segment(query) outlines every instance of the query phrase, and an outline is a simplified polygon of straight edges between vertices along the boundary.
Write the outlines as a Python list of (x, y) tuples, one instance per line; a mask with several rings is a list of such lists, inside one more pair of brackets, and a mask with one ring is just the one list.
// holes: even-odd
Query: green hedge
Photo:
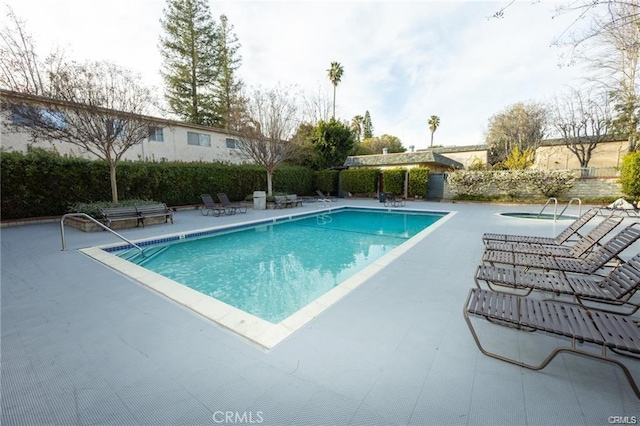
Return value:
[(315, 184), (315, 189), (318, 189), (324, 193), (332, 193), (337, 194), (338, 191), (339, 171), (335, 170), (325, 170), (321, 171), (314, 172)]
[(376, 193), (378, 186), (378, 176), (381, 170), (377, 169), (350, 169), (341, 171), (341, 190), (348, 192), (361, 194), (364, 193)]
[[(64, 157), (42, 150), (35, 149), (26, 154), (11, 152), (0, 152), (0, 178), (3, 186), (0, 196), (1, 219), (5, 220), (32, 217), (57, 216), (67, 213), (72, 204), (106, 201), (111, 201), (110, 181), (108, 165), (103, 161), (93, 161)], [(118, 166), (117, 175), (120, 200), (132, 199), (155, 200), (166, 203), (171, 206), (201, 204), (200, 194), (226, 192), (232, 201), (242, 200), (255, 190), (266, 190), (266, 171), (258, 165), (228, 165), (215, 163), (143, 162), (123, 162)], [(313, 194), (313, 170), (298, 166), (283, 166), (274, 172), (274, 191), (301, 194)]]
[(392, 193), (397, 195), (404, 194), (404, 184), (406, 173), (406, 169), (402, 168), (395, 168), (391, 169), (386, 169), (382, 171), (383, 179), (383, 192)]
[(429, 186), (429, 169), (425, 167), (419, 167), (417, 168), (411, 168), (409, 171), (409, 197), (413, 197), (417, 196), (425, 198), (427, 197)]
[(622, 192), (631, 197), (640, 197), (640, 152), (632, 152), (624, 155), (621, 167), (621, 175), (619, 180), (622, 186)]

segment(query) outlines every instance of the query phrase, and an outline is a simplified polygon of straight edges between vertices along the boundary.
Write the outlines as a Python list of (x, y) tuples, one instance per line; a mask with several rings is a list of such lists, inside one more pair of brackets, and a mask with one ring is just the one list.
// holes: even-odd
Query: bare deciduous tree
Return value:
[(296, 156), (299, 145), (294, 143), (290, 140), (299, 123), (295, 98), (288, 89), (280, 87), (268, 90), (254, 90), (247, 100), (246, 111), (241, 123), (235, 126), (239, 131), (240, 144), (239, 151), (241, 155), (264, 167), (267, 172), (267, 195), (273, 195), (273, 173), (282, 163)]
[(8, 126), (8, 130), (19, 132), (28, 131), (34, 140), (45, 140), (65, 142), (77, 146), (101, 159), (105, 160), (109, 166), (113, 202), (118, 203), (118, 193), (116, 175), (116, 169), (125, 152), (149, 136), (150, 126), (158, 125), (157, 120), (147, 115), (154, 104), (153, 92), (142, 84), (140, 76), (114, 64), (106, 62), (90, 62), (85, 64), (68, 64), (63, 70), (51, 75), (51, 83), (54, 99), (11, 92), (3, 95), (2, 109), (12, 114), (13, 119)]
[(301, 96), (302, 102), (301, 108), (302, 110), (302, 120), (307, 123), (313, 126), (317, 125), (318, 122), (323, 121), (328, 121), (331, 116), (331, 101), (328, 94), (322, 91), (319, 86), (317, 92), (313, 94), (306, 93)]
[(38, 56), (32, 36), (26, 31), (24, 22), (7, 5), (7, 24), (0, 29), (0, 87), (8, 90), (36, 95), (49, 96), (51, 89), (49, 82), (49, 75), (59, 70), (63, 63), (64, 55), (62, 49), (56, 49), (42, 62)]
[(560, 138), (564, 141), (565, 145), (578, 159), (581, 167), (588, 167), (593, 152), (600, 143), (607, 140), (612, 121), (611, 108), (611, 103), (607, 94), (594, 95), (588, 92), (584, 94), (574, 88), (569, 94), (556, 98), (553, 108), (552, 117), (552, 123)]

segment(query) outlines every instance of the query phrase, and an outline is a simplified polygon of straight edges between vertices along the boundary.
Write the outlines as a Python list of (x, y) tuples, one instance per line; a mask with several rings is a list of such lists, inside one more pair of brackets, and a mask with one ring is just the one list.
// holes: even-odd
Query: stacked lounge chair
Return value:
[[(622, 221), (611, 217), (604, 220), (583, 237), (577, 232), (596, 215), (597, 210), (590, 210), (555, 238), (498, 234), (486, 234), (482, 237), (487, 248), (475, 275), (476, 288), (470, 290), (462, 313), (477, 346), (485, 355), (519, 366), (535, 370), (544, 369), (559, 353), (570, 352), (614, 364), (624, 372), (635, 395), (640, 399), (640, 391), (629, 369), (617, 355), (640, 359), (640, 320), (632, 316), (640, 309), (640, 304), (633, 299), (640, 288), (640, 252), (626, 260), (622, 253), (640, 239), (640, 223), (633, 223), (616, 233), (611, 231)], [(554, 340), (558, 345), (538, 364), (524, 362), (487, 349), (483, 345), (471, 318), (481, 318), (493, 324), (522, 331), (541, 333), (569, 339), (570, 344), (562, 346), (560, 338)], [(580, 238), (572, 245), (568, 244), (568, 240), (576, 235)], [(610, 232), (616, 234), (601, 243)], [(590, 347), (599, 348), (599, 352), (591, 351)]]

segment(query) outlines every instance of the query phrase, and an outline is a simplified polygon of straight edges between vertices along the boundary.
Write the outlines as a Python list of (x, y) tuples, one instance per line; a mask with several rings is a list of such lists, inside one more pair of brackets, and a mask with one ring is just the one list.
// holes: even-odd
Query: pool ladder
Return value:
[(96, 220), (92, 217), (84, 213), (70, 213), (63, 215), (60, 221), (61, 232), (62, 246), (62, 251), (66, 251), (66, 242), (64, 228), (64, 220), (68, 217), (82, 217), (91, 221), (103, 229), (110, 232), (116, 236), (129, 244), (139, 250), (141, 254), (145, 254), (144, 253), (142, 248), (108, 227)]
[(576, 200), (578, 204), (578, 215), (581, 216), (581, 199), (576, 197), (572, 198), (560, 213), (558, 216), (557, 212), (558, 200), (554, 197), (550, 197), (545, 204), (541, 210), (538, 214), (536, 218), (540, 217), (548, 205), (553, 201), (554, 203), (554, 212), (553, 217), (554, 222), (556, 222), (558, 217), (561, 217), (571, 204)]

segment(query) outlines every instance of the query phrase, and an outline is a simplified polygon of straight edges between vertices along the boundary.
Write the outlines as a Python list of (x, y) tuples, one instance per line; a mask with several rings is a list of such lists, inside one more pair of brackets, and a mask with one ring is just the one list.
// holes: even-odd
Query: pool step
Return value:
[(154, 257), (166, 250), (170, 246), (161, 246), (157, 247), (150, 247), (146, 248), (141, 252), (138, 250), (133, 248), (126, 251), (120, 254), (119, 257), (138, 265), (142, 265)]

